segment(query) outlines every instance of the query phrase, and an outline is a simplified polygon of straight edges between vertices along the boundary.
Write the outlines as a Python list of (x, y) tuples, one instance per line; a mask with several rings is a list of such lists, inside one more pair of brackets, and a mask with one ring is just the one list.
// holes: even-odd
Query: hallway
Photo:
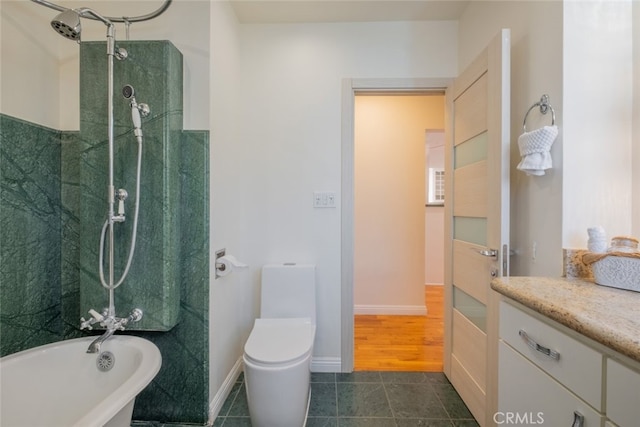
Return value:
[(427, 316), (356, 315), (354, 323), (354, 371), (406, 371), (443, 372), (443, 336), (444, 332), (443, 317), (443, 286), (425, 286), (425, 303), (427, 307)]

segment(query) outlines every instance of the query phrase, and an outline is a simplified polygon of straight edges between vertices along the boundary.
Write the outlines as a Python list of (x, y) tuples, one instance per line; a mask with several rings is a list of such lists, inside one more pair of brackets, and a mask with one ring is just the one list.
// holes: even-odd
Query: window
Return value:
[(427, 203), (430, 205), (444, 205), (444, 196), (445, 192), (444, 181), (444, 169), (440, 168), (429, 168), (428, 170), (429, 174), (428, 179), (428, 196)]

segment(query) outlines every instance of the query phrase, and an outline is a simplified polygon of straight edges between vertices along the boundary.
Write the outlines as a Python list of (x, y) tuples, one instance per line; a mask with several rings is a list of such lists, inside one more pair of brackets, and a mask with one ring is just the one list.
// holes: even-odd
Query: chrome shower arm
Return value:
[[(156, 10), (148, 14), (134, 17), (100, 17), (83, 15), (83, 17), (96, 20), (104, 21), (106, 19), (112, 22), (123, 23), (129, 23), (140, 22), (152, 19), (162, 14), (171, 4), (172, 0), (164, 0), (163, 4)], [(68, 8), (60, 6), (46, 0), (30, 0), (36, 3), (61, 12), (68, 10)]]
[(109, 19), (101, 15), (95, 11), (91, 9), (87, 8), (79, 8), (81, 9), (76, 9), (76, 11), (80, 16), (84, 18), (88, 18), (98, 20), (102, 22), (106, 25), (108, 26), (112, 26), (113, 22)]

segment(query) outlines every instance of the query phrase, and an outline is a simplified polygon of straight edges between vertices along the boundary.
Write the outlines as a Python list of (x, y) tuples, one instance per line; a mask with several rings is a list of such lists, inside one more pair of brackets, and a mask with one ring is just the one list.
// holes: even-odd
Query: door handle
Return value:
[(498, 250), (492, 249), (491, 249), (469, 248), (472, 250), (483, 256), (487, 257), (496, 258), (498, 257)]

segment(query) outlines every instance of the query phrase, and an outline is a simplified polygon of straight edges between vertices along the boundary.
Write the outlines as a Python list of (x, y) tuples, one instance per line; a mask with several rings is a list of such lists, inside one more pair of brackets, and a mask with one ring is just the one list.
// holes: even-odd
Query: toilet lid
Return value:
[(283, 364), (306, 356), (312, 349), (315, 333), (315, 326), (307, 319), (294, 318), (296, 319), (256, 319), (253, 329), (245, 345), (245, 355), (257, 362), (265, 364)]

